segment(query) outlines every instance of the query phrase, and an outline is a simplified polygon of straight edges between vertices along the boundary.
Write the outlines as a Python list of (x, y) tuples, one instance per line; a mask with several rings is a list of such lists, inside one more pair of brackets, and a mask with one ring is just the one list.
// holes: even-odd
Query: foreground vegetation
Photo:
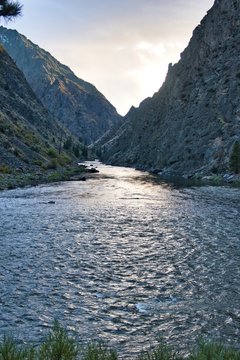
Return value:
[[(52, 331), (47, 335), (40, 346), (36, 347), (29, 345), (22, 346), (18, 345), (17, 341), (12, 338), (5, 336), (3, 340), (0, 344), (0, 360), (78, 360), (116, 360), (123, 357), (119, 357), (116, 351), (101, 343), (94, 343), (86, 345), (80, 345), (78, 341), (69, 335), (65, 329), (63, 328), (56, 322), (53, 327)], [(140, 354), (135, 360), (181, 360), (185, 359), (192, 360), (240, 360), (240, 351), (224, 347), (222, 344), (201, 341), (196, 350), (192, 351), (188, 357), (183, 357), (174, 351), (167, 345), (161, 342), (160, 341), (157, 347), (147, 352)]]

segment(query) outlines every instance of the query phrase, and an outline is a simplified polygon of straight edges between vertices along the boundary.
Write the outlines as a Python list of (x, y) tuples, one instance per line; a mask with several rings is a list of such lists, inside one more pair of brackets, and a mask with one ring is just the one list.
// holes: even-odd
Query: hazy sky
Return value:
[(139, 102), (159, 89), (166, 75), (168, 64), (178, 62), (180, 54), (189, 42), (192, 32), (214, 2), (214, 0), (70, 0), (27, 0), (21, 1), (24, 5), (23, 16), (12, 22), (7, 24), (7, 27), (16, 29), (41, 47), (48, 51), (61, 62), (67, 65), (81, 78), (92, 83), (102, 92), (121, 114), (125, 114), (132, 105), (138, 106)]

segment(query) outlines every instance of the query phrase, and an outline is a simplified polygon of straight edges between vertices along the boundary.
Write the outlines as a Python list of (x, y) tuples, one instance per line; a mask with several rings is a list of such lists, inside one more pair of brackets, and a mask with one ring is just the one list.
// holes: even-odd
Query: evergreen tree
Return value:
[(72, 148), (73, 141), (71, 136), (70, 135), (64, 143), (63, 148), (66, 150), (68, 150)]
[(88, 150), (87, 146), (84, 145), (82, 148), (82, 157), (86, 159), (88, 158)]
[(239, 174), (240, 172), (240, 145), (239, 141), (236, 141), (233, 146), (232, 151), (230, 157), (230, 170), (237, 174)]
[(22, 11), (22, 4), (19, 3), (21, 2), (16, 1), (4, 0), (0, 0), (0, 18), (2, 17), (8, 20), (9, 20), (20, 15)]
[(73, 150), (74, 154), (77, 158), (80, 157), (80, 145), (78, 144), (76, 145), (74, 145)]

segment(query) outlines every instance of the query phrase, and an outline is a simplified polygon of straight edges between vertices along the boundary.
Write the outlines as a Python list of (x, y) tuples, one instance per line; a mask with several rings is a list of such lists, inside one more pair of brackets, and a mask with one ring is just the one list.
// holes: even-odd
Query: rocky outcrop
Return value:
[(137, 109), (133, 109), (124, 122), (111, 139), (105, 142), (101, 149), (103, 159), (108, 162), (164, 171), (189, 174), (199, 172), (207, 173), (216, 172), (223, 172), (229, 169), (229, 160), (233, 145), (240, 136), (240, 59), (239, 55), (240, 43), (240, 0), (216, 0), (213, 6), (195, 30), (188, 46), (182, 54), (179, 62), (174, 65), (170, 64), (166, 80), (158, 92), (153, 97), (146, 100)]
[[(70, 133), (48, 113), (31, 89), (24, 76), (1, 45), (0, 48), (0, 148), (0, 173), (6, 173), (17, 170), (22, 171), (42, 168), (51, 165), (55, 161), (60, 148), (69, 137)], [(61, 151), (61, 156), (63, 154), (62, 163), (67, 155)]]
[(93, 85), (78, 78), (68, 67), (63, 65), (54, 58), (48, 53), (34, 44), (24, 36), (15, 31), (0, 27), (0, 40), (10, 55), (24, 74), (27, 80), (34, 91), (45, 107), (75, 135), (88, 144), (96, 140), (101, 136), (114, 124), (121, 118), (117, 113), (115, 108), (110, 103)]

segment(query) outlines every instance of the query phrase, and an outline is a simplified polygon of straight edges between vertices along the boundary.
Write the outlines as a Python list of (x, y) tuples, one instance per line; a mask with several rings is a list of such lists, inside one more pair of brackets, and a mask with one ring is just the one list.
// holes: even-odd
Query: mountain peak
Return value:
[(0, 40), (18, 66), (22, 71), (33, 90), (46, 108), (74, 134), (88, 144), (92, 143), (101, 136), (113, 125), (119, 121), (121, 117), (107, 99), (97, 90), (95, 86), (79, 78), (72, 72), (70, 68), (56, 60), (51, 54), (34, 44), (23, 35), (14, 30), (7, 29), (1, 26), (0, 29)]

